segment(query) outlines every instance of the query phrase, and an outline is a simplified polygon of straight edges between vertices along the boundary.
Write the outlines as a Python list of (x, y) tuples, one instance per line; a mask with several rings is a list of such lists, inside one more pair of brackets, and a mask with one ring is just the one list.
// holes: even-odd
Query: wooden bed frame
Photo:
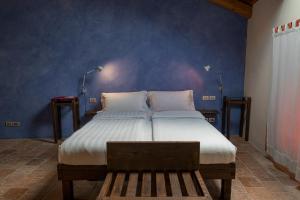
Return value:
[[(62, 185), (63, 199), (66, 200), (73, 200), (73, 181), (80, 180), (100, 181), (104, 181), (105, 178), (108, 172), (106, 165), (72, 165), (58, 164), (57, 169), (58, 175), (58, 179), (62, 181)], [(232, 181), (235, 177), (236, 167), (235, 163), (231, 163), (227, 164), (200, 164), (199, 169), (204, 179), (221, 179), (221, 191), (220, 198), (226, 200), (231, 200), (231, 191)], [(93, 116), (100, 110), (103, 109), (101, 105), (96, 109), (89, 112), (88, 111), (88, 115)]]
[[(104, 180), (108, 171), (106, 165), (72, 165), (58, 164), (57, 168), (58, 174), (58, 179), (62, 181), (62, 185), (63, 197), (64, 200), (73, 200), (73, 181), (80, 180), (92, 180), (90, 181)], [(230, 200), (231, 194), (231, 189), (232, 181), (235, 177), (235, 170), (236, 168), (235, 163), (231, 163), (227, 164), (200, 164), (199, 168), (202, 175), (205, 179), (221, 179), (221, 198), (225, 200)]]

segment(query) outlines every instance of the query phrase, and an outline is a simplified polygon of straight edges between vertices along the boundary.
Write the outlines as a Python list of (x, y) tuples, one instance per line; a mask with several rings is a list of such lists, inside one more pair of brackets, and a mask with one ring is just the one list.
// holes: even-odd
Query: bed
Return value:
[(231, 193), (231, 186), (232, 180), (235, 176), (235, 160), (236, 148), (216, 129), (206, 121), (200, 112), (191, 110), (185, 111), (170, 111), (154, 112), (147, 110), (131, 112), (125, 111), (113, 112), (105, 110), (94, 116), (93, 119), (67, 139), (59, 146), (58, 165), (58, 178), (62, 181), (63, 195), (64, 199), (73, 199), (73, 180), (104, 180), (107, 173), (106, 160), (106, 141), (200, 141), (200, 161), (199, 166), (202, 176), (206, 179), (222, 179), (221, 197), (224, 199), (230, 199)]

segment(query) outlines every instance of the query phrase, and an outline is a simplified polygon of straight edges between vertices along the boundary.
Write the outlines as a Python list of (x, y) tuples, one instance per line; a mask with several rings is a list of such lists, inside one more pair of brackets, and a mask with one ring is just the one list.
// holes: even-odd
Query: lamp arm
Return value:
[(221, 72), (217, 72), (218, 78), (219, 89), (222, 90), (223, 90), (223, 84), (222, 73)]
[(85, 95), (87, 91), (86, 92), (85, 84), (87, 75), (89, 75), (89, 74), (94, 72), (95, 71), (97, 70), (93, 69), (89, 71), (85, 73), (84, 73), (82, 85), (81, 92), (84, 96)]
[[(222, 75), (223, 75), (221, 71), (214, 71), (214, 72), (218, 77), (218, 89), (220, 92), (220, 103), (221, 113), (223, 109), (222, 102), (223, 104), (223, 92), (224, 88), (223, 79)], [(210, 65), (206, 65), (205, 67), (204, 65), (204, 69), (208, 72), (209, 72), (211, 68)]]
[(220, 92), (220, 107), (222, 113), (223, 107), (223, 90), (224, 88), (222, 76), (222, 72), (217, 72), (218, 78), (218, 88)]
[(81, 90), (81, 94), (85, 95), (86, 94), (86, 90), (85, 85), (87, 73), (84, 73), (83, 78)]
[(104, 67), (100, 66), (96, 68), (91, 70), (84, 73), (83, 78), (81, 90), (81, 93), (84, 97), (84, 103), (85, 113), (86, 111), (86, 96), (87, 90), (85, 86), (86, 79), (88, 75), (96, 71), (100, 71), (99, 72), (104, 69), (102, 68)]
[(85, 73), (87, 75), (97, 70), (95, 69), (93, 69)]

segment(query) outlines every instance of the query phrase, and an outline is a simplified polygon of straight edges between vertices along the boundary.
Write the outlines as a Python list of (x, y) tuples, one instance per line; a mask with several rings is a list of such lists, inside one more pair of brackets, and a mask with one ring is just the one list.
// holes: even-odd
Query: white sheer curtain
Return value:
[(268, 122), (267, 145), (267, 152), (278, 163), (287, 167), (291, 172), (295, 173), (297, 180), (300, 180), (300, 30), (298, 29), (275, 35), (273, 39), (273, 65), (272, 84)]

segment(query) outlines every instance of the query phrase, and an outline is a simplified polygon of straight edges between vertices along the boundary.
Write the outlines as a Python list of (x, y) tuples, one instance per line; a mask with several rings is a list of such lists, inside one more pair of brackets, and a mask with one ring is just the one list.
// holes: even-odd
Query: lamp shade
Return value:
[(100, 72), (105, 68), (103, 66), (99, 66), (94, 69)]
[(205, 67), (204, 65), (204, 68), (207, 72), (210, 71), (211, 67), (210, 65), (206, 65)]

